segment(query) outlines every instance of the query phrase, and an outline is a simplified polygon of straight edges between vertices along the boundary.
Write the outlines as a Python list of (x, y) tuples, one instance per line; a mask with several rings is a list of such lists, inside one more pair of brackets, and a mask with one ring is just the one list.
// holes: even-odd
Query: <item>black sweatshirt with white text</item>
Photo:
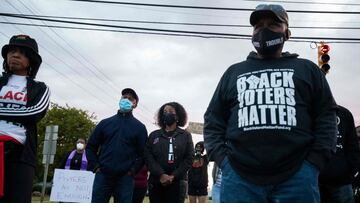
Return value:
[(246, 61), (235, 64), (228, 68), (222, 77), (217, 87), (204, 116), (204, 135), (205, 147), (209, 155), (210, 160), (214, 160), (220, 167), (225, 155), (229, 160), (230, 164), (239, 175), (256, 184), (263, 185), (280, 183), (298, 171), (304, 161), (307, 160), (318, 168), (321, 169), (334, 152), (336, 143), (336, 104), (324, 75), (316, 65), (309, 60), (297, 58), (297, 54), (283, 53), (279, 59), (259, 59), (255, 52), (251, 52)]

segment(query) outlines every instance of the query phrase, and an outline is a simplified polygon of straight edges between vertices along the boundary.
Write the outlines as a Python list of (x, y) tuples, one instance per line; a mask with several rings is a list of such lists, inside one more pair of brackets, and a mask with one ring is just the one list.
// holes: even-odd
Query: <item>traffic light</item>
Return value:
[(327, 74), (330, 68), (330, 64), (329, 66), (328, 62), (330, 59), (330, 57), (328, 53), (330, 51), (330, 47), (329, 45), (324, 43), (325, 42), (320, 42), (320, 45), (318, 45), (318, 64), (319, 68), (323, 70)]

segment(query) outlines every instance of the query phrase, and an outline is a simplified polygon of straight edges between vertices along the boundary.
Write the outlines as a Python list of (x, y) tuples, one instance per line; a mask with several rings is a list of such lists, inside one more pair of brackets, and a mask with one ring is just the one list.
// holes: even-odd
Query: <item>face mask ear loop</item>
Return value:
[(27, 75), (30, 76), (31, 76), (32, 71), (32, 67), (30, 65), (28, 68)]
[(288, 41), (291, 35), (291, 31), (287, 28), (285, 32), (286, 41), (287, 39)]

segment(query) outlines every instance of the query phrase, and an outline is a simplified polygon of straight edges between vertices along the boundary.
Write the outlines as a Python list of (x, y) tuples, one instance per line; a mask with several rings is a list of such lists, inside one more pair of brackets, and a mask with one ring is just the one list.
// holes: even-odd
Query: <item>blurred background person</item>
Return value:
[(142, 203), (147, 191), (148, 186), (147, 188), (148, 183), (147, 178), (148, 180), (148, 171), (146, 166), (142, 166), (144, 167), (138, 172), (134, 178), (134, 187), (132, 199), (132, 203)]
[[(360, 174), (358, 170), (355, 175), (355, 180), (354, 178), (353, 184), (354, 198), (356, 203), (360, 203)], [(356, 133), (359, 145), (360, 148), (360, 126), (357, 126), (356, 129)]]
[[(62, 162), (59, 168), (63, 169), (72, 170), (81, 170), (83, 171), (90, 170), (88, 166), (89, 166), (85, 148), (86, 147), (86, 143), (85, 139), (81, 138), (79, 138), (76, 143), (75, 149), (68, 152)], [(62, 202), (65, 203), (67, 202)]]
[[(352, 113), (345, 107), (337, 105), (336, 114), (337, 128), (337, 132), (336, 153), (326, 164), (324, 168), (320, 171), (319, 178), (319, 186), (321, 202), (324, 203), (353, 203), (354, 201), (353, 183), (355, 174), (360, 168), (360, 152), (358, 138)], [(325, 76), (328, 72), (320, 68), (324, 72)]]
[(337, 118), (337, 137), (336, 152), (335, 154), (320, 172), (319, 177), (319, 184), (321, 203), (354, 203), (354, 195), (352, 185), (355, 173), (360, 169), (360, 151), (356, 134), (353, 116), (349, 110), (339, 105), (336, 112)]
[(76, 143), (76, 148), (73, 150), (68, 152), (61, 164), (59, 168), (63, 169), (78, 170), (88, 170), (88, 159), (87, 159), (85, 147), (86, 147), (86, 143), (85, 139), (81, 138), (79, 138)]
[(188, 192), (190, 203), (195, 203), (197, 202), (201, 203), (205, 203), (206, 201), (207, 196), (208, 176), (207, 168), (208, 164), (208, 159), (207, 155), (204, 154), (204, 142), (202, 141), (195, 144), (195, 156), (191, 167), (188, 173)]

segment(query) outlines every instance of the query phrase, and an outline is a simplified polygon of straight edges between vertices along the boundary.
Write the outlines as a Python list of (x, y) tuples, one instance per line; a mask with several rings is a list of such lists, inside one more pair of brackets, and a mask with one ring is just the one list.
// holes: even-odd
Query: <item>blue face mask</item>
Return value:
[(121, 98), (123, 99), (120, 99), (119, 103), (119, 107), (121, 112), (130, 112), (132, 109), (133, 104), (130, 100), (126, 98)]

